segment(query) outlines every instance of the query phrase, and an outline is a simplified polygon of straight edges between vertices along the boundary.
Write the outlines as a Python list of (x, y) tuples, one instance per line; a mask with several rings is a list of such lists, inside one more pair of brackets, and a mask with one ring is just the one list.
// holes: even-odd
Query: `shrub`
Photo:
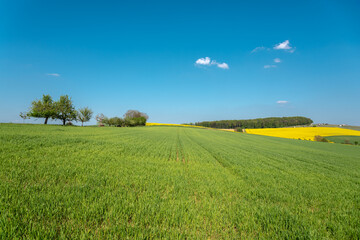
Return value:
[(115, 126), (118, 127), (123, 127), (124, 125), (124, 120), (122, 118), (116, 117), (115, 122)]
[(103, 125), (110, 125), (109, 122), (109, 117), (108, 119), (105, 115), (101, 122)]
[(239, 128), (235, 128), (235, 131), (241, 133), (245, 133), (246, 132), (245, 129), (244, 129), (240, 127)]
[(146, 124), (146, 118), (142, 116), (143, 117), (139, 117), (135, 118), (134, 119), (136, 126), (145, 126)]
[(108, 124), (109, 126), (122, 127), (124, 122), (124, 120), (118, 117), (115, 117), (108, 119)]
[(314, 141), (321, 142), (329, 142), (327, 139), (319, 135), (315, 135), (317, 136), (314, 136)]
[(114, 126), (115, 124), (114, 125), (115, 118), (110, 118), (107, 120), (107, 124), (110, 126)]
[(124, 116), (124, 118), (115, 117), (109, 118), (108, 118), (102, 114), (99, 114), (96, 118), (96, 119), (99, 123), (100, 127), (102, 123), (109, 126), (124, 127), (145, 126), (148, 118), (148, 115), (144, 113), (140, 112), (136, 110), (129, 110)]
[(126, 118), (125, 121), (125, 125), (132, 127), (135, 126), (145, 126), (146, 124), (146, 118), (144, 117), (138, 117), (134, 118)]

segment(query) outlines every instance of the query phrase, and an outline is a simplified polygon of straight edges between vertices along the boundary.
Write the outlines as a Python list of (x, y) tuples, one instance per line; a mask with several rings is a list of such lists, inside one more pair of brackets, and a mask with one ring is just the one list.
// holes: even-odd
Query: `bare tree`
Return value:
[(98, 114), (95, 118), (99, 125), (99, 126), (103, 126), (103, 122), (106, 117), (105, 118), (104, 114), (100, 113), (101, 114)]
[(31, 118), (27, 115), (29, 114), (25, 112), (20, 112), (19, 116), (23, 119), (23, 122), (25, 122), (25, 120)]
[(124, 118), (129, 119), (144, 117), (147, 121), (148, 118), (148, 115), (145, 113), (143, 113), (137, 110), (129, 110), (124, 114)]

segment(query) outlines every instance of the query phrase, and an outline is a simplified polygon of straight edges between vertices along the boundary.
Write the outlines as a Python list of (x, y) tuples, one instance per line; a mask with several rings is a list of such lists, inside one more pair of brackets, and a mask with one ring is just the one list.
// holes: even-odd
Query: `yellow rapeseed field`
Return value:
[(319, 135), (323, 137), (330, 136), (360, 136), (360, 131), (339, 128), (333, 127), (298, 127), (296, 128), (274, 128), (252, 129), (246, 129), (246, 133), (253, 134), (261, 135), (278, 137), (294, 139), (309, 140), (314, 141), (314, 136)]

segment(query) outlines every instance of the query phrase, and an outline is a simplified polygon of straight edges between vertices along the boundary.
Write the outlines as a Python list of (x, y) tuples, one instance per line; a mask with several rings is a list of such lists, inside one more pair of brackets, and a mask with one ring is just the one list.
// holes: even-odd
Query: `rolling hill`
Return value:
[(96, 127), (71, 127), (11, 124), (0, 124), (0, 238), (6, 239), (19, 238), (148, 238), (233, 239), (244, 238), (355, 239), (360, 237), (360, 147), (344, 145), (304, 141), (197, 128), (162, 126), (128, 128)]

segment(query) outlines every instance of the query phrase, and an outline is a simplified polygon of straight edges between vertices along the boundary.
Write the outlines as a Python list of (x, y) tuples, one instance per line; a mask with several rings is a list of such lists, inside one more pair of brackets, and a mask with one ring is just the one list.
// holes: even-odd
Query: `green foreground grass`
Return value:
[(360, 239), (360, 148), (356, 146), (293, 140), (204, 129), (177, 127), (149, 127), (127, 128), (68, 127), (32, 125), (0, 124), (0, 239), (22, 238), (26, 239), (63, 238), (119, 238), (123, 239), (146, 238), (235, 239), (240, 238), (337, 239)]
[(356, 143), (360, 145), (360, 136), (330, 136), (325, 138), (330, 141), (335, 143), (348, 144), (356, 144), (354, 143), (358, 142)]

